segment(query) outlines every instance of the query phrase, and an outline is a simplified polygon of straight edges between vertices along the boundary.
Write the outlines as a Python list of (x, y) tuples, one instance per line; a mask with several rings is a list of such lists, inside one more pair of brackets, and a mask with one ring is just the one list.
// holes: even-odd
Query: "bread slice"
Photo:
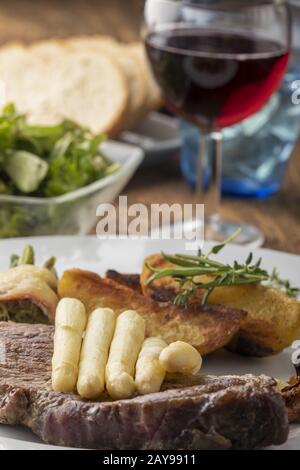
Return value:
[(69, 51), (62, 44), (45, 41), (32, 48), (27, 48), (15, 45), (6, 47), (0, 50), (0, 77), (5, 83), (6, 87), (7, 101), (13, 101), (21, 112), (27, 112), (30, 123), (43, 124), (55, 124), (63, 118), (72, 119), (96, 132), (104, 132), (112, 136), (117, 134), (127, 108), (128, 96), (128, 89), (125, 77), (117, 62), (104, 52), (89, 51), (85, 53)]
[(144, 45), (140, 42), (136, 42), (126, 46), (129, 51), (135, 56), (140, 65), (142, 69), (145, 83), (146, 83), (147, 93), (143, 108), (141, 110), (141, 117), (143, 117), (151, 111), (158, 109), (162, 104), (162, 100), (160, 91), (155, 81), (151, 70), (150, 69), (148, 60), (146, 54)]
[(110, 55), (113, 59), (117, 61), (123, 72), (126, 78), (129, 92), (128, 108), (124, 118), (123, 128), (122, 130), (131, 128), (136, 124), (142, 108), (145, 102), (147, 94), (146, 83), (144, 77), (143, 67), (132, 51), (121, 43), (109, 36), (85, 36), (81, 37), (75, 37), (65, 41), (66, 47), (75, 52), (87, 52), (91, 51), (100, 52), (104, 52)]

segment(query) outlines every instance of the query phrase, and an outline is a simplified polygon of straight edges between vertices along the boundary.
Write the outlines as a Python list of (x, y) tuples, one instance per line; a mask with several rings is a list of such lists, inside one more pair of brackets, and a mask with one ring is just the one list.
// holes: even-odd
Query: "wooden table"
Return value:
[[(128, 42), (135, 39), (139, 33), (142, 15), (143, 2), (139, 0), (42, 0), (12, 0), (0, 3), (0, 44), (9, 41), (18, 41), (31, 42), (38, 39), (54, 37), (65, 37), (71, 35), (102, 34), (111, 34), (122, 40)], [(243, 200), (226, 198), (222, 205), (222, 215), (238, 222), (250, 222), (260, 227), (266, 237), (266, 246), (300, 254), (300, 144), (295, 150), (284, 185), (280, 193), (264, 201)], [(183, 180), (178, 169), (178, 164), (175, 159), (172, 165), (162, 162), (161, 166), (151, 170), (139, 170), (126, 189), (125, 193), (129, 195), (129, 202), (162, 203), (183, 202), (190, 202), (194, 199), (189, 189)]]
[[(300, 145), (298, 145), (290, 162), (289, 169), (283, 188), (279, 193), (265, 200), (259, 200), (224, 198), (221, 207), (221, 215), (225, 218), (240, 223), (250, 223), (260, 228), (266, 237), (265, 246), (271, 248), (288, 251), (294, 253), (300, 254), (300, 161), (299, 157)], [(178, 169), (178, 165), (175, 161), (173, 166), (162, 164), (160, 168), (156, 168), (152, 170), (140, 170), (129, 184), (126, 191), (129, 198), (129, 202), (160, 203), (164, 202), (169, 203), (178, 202), (182, 203), (195, 202), (194, 196), (182, 178)]]

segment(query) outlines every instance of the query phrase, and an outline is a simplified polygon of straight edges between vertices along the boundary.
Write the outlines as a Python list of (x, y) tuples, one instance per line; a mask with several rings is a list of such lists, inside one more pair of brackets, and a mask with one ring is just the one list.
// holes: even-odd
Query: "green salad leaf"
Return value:
[(38, 189), (39, 186), (46, 176), (48, 172), (49, 165), (46, 161), (31, 153), (23, 150), (17, 150), (19, 151), (8, 152), (4, 167), (7, 174), (15, 185), (17, 189), (24, 193), (31, 193)]
[(18, 113), (14, 105), (10, 103), (4, 108), (0, 117), (0, 194), (31, 195), (41, 197), (49, 197), (62, 195), (91, 183), (117, 170), (118, 166), (105, 157), (98, 148), (106, 137), (102, 134), (95, 134), (70, 120), (64, 120), (56, 126), (42, 126), (32, 125), (28, 123), (25, 115)]

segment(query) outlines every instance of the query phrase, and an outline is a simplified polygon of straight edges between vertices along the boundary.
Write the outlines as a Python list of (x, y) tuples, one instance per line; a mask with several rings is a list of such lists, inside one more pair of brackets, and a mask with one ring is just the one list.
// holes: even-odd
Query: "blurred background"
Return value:
[[(294, 36), (292, 60), (280, 89), (260, 112), (240, 124), (224, 130), (224, 162), (222, 187), (225, 198), (221, 210), (223, 216), (239, 223), (250, 222), (261, 229), (266, 238), (266, 246), (300, 253), (300, 147), (297, 143), (300, 129), (300, 106), (291, 103), (292, 82), (300, 78), (300, 29), (300, 2), (291, 0)], [(47, 39), (99, 35), (112, 36), (123, 43), (132, 43), (140, 40), (144, 4), (141, 0), (49, 0), (12, 0), (0, 2), (0, 40), (1, 46), (14, 41), (28, 44)], [(114, 138), (137, 145), (145, 151), (145, 160), (122, 192), (128, 195), (130, 203), (136, 202), (149, 203), (175, 202), (186, 203), (196, 200), (193, 191), (195, 168), (195, 156), (199, 147), (199, 131), (182, 120), (178, 124), (161, 105), (134, 123), (133, 128), (125, 129)]]
[(55, 37), (66, 37), (70, 35), (97, 34), (113, 35), (120, 40), (129, 42), (135, 40), (140, 31), (144, 5), (144, 0), (129, 0), (125, 1), (119, 0), (66, 0), (62, 1), (56, 0), (47, 0), (42, 2), (37, 0), (14, 0), (10, 2), (0, 1), (1, 8), (0, 12), (1, 30), (0, 35), (1, 43), (12, 41), (21, 41), (30, 42), (41, 39), (49, 39)]

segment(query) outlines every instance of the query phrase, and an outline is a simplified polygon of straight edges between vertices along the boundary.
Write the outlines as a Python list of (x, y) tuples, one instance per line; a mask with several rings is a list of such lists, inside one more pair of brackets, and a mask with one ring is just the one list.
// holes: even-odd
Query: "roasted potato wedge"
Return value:
[(166, 268), (174, 266), (173, 264), (163, 259), (161, 255), (156, 254), (146, 258), (144, 264), (142, 272), (140, 276), (140, 283), (142, 291), (145, 296), (150, 297), (158, 301), (173, 301), (176, 294), (178, 290), (178, 283), (170, 277), (166, 277), (155, 281), (147, 285), (148, 280), (153, 273), (148, 269), (147, 265), (160, 269)]
[(241, 286), (223, 287), (215, 289), (209, 298), (209, 303), (216, 303), (237, 308), (243, 309), (249, 313), (243, 323), (239, 334), (230, 344), (230, 349), (241, 354), (260, 357), (266, 356), (277, 353), (290, 346), (293, 341), (299, 338), (300, 334), (300, 302), (297, 300), (276, 289), (259, 285), (250, 285), (246, 286)]
[(186, 341), (198, 349), (201, 355), (205, 355), (221, 348), (229, 343), (239, 330), (241, 324), (246, 315), (244, 311), (214, 305), (200, 306), (193, 305), (184, 309), (178, 307), (171, 303), (160, 303), (144, 296), (133, 290), (110, 279), (104, 279), (93, 273), (74, 269), (64, 272), (59, 284), (58, 289), (60, 297), (73, 297), (82, 301), (89, 312), (98, 307), (104, 307), (111, 308), (118, 314), (127, 309), (135, 310), (146, 319), (146, 336), (160, 336), (168, 343), (178, 340)]
[(300, 423), (300, 378), (295, 376), (290, 379), (288, 383), (284, 384), (280, 384), (279, 389), (282, 396), (285, 401), (288, 413), (289, 423)]
[(120, 273), (114, 270), (108, 270), (105, 275), (106, 278), (111, 279), (116, 282), (132, 289), (140, 293), (142, 293), (142, 291), (140, 283), (140, 278), (139, 274), (130, 274)]
[[(218, 304), (244, 310), (248, 313), (244, 320), (239, 333), (229, 345), (229, 349), (244, 355), (263, 357), (280, 352), (300, 336), (300, 302), (280, 291), (269, 287), (258, 285), (222, 287), (214, 289), (208, 300), (208, 304)], [(170, 278), (162, 278), (147, 286), (146, 283), (151, 273), (145, 265), (140, 278), (142, 290), (145, 296), (167, 298), (172, 302), (178, 292), (178, 283)], [(151, 266), (162, 268), (173, 266), (159, 255), (154, 255), (145, 260)], [(204, 291), (200, 290), (189, 299), (190, 303), (200, 302)]]
[[(140, 276), (140, 283), (142, 291), (144, 295), (158, 301), (173, 301), (176, 296), (178, 292), (178, 282), (170, 277), (161, 278), (161, 279), (153, 281), (151, 284), (147, 284), (147, 282), (152, 273), (147, 266), (148, 265), (155, 268), (163, 269), (175, 266), (173, 264), (167, 261), (159, 254), (154, 254), (145, 259), (145, 260), (142, 272)], [(196, 294), (190, 297), (190, 303), (201, 304), (203, 296), (205, 291), (199, 289)], [(204, 279), (204, 276), (201, 277)]]

